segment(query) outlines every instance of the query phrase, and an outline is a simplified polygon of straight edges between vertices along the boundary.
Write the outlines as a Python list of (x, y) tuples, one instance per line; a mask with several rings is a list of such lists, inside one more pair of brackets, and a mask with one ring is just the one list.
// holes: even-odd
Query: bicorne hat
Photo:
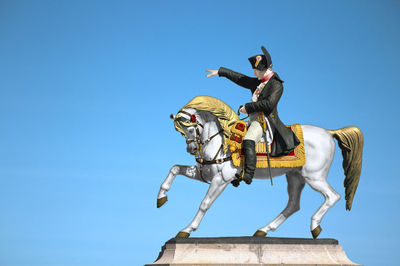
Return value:
[(253, 69), (257, 69), (261, 71), (262, 70), (266, 69), (272, 65), (272, 62), (271, 57), (267, 50), (262, 46), (261, 48), (264, 54), (262, 55), (256, 55), (252, 57), (248, 58), (249, 61), (252, 66)]

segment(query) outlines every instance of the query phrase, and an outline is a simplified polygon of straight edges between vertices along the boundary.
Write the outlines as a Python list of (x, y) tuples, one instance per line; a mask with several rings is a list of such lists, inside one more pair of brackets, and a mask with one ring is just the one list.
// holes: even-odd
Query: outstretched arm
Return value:
[(225, 77), (229, 79), (238, 85), (251, 90), (255, 89), (259, 84), (261, 82), (256, 78), (252, 78), (242, 74), (220, 66), (219, 70), (205, 70), (211, 74), (206, 75), (209, 77), (216, 76), (217, 74), (221, 77)]

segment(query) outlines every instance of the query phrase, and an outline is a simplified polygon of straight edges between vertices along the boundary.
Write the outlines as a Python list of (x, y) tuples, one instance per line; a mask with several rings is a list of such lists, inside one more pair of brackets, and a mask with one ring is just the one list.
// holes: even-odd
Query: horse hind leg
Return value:
[(300, 203), (301, 193), (305, 185), (305, 180), (298, 171), (292, 171), (288, 173), (287, 172), (286, 176), (288, 184), (287, 189), (289, 197), (287, 205), (285, 209), (271, 222), (264, 227), (257, 230), (254, 236), (264, 236), (270, 231), (274, 231), (288, 218), (294, 213), (300, 209)]
[(322, 230), (320, 224), (323, 217), (330, 208), (340, 199), (340, 195), (332, 188), (326, 180), (329, 168), (322, 171), (322, 172), (310, 174), (304, 177), (308, 185), (309, 184), (312, 189), (316, 191), (321, 193), (324, 197), (324, 202), (312, 217), (311, 220), (311, 225), (310, 227), (313, 238), (316, 239)]

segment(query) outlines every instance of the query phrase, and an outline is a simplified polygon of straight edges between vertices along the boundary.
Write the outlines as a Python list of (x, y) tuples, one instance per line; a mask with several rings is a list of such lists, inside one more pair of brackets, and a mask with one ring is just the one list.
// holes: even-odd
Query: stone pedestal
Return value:
[(342, 248), (335, 239), (317, 239), (317, 240), (301, 238), (283, 238), (261, 237), (221, 237), (219, 238), (173, 238), (166, 242), (155, 262), (147, 265), (182, 266), (202, 266), (252, 265), (256, 266), (265, 265), (358, 265), (349, 260)]

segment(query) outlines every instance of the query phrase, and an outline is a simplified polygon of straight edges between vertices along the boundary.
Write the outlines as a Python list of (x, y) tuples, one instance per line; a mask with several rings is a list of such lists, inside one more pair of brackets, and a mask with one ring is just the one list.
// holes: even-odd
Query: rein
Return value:
[[(196, 137), (193, 139), (187, 139), (185, 144), (189, 144), (193, 142), (197, 142), (199, 149), (198, 148), (199, 154), (201, 156), (203, 155), (202, 148), (215, 137), (224, 132), (224, 130), (222, 129), (208, 138), (203, 142), (201, 140), (201, 136), (199, 128), (200, 125), (204, 130), (204, 126), (196, 119), (196, 120), (191, 122), (195, 123)], [(200, 176), (203, 181), (207, 183), (205, 179), (204, 180), (202, 172), (203, 165), (207, 165), (218, 164), (231, 160), (232, 160), (232, 156), (220, 159), (216, 159), (218, 156), (223, 147), (223, 143), (222, 143), (212, 160), (205, 160), (204, 158), (200, 157), (196, 158), (196, 162), (200, 164)], [(192, 118), (192, 114), (189, 114), (188, 112), (181, 110), (180, 112), (187, 115), (191, 118)]]
[[(205, 165), (220, 164), (224, 162), (232, 160), (232, 156), (226, 157), (227, 158), (215, 159), (219, 156), (218, 155), (223, 147), (223, 142), (220, 146), (213, 159), (209, 161), (204, 159), (205, 158), (198, 157), (196, 158), (196, 162), (199, 163), (200, 167), (199, 166), (200, 178), (206, 183), (210, 183), (204, 179), (203, 174), (203, 166)], [(215, 134), (207, 139), (203, 144), (199, 144), (199, 150), (200, 156), (202, 155), (202, 151), (201, 149), (202, 145), (206, 144), (207, 143), (213, 138), (219, 134), (223, 132), (223, 130), (220, 130)]]

